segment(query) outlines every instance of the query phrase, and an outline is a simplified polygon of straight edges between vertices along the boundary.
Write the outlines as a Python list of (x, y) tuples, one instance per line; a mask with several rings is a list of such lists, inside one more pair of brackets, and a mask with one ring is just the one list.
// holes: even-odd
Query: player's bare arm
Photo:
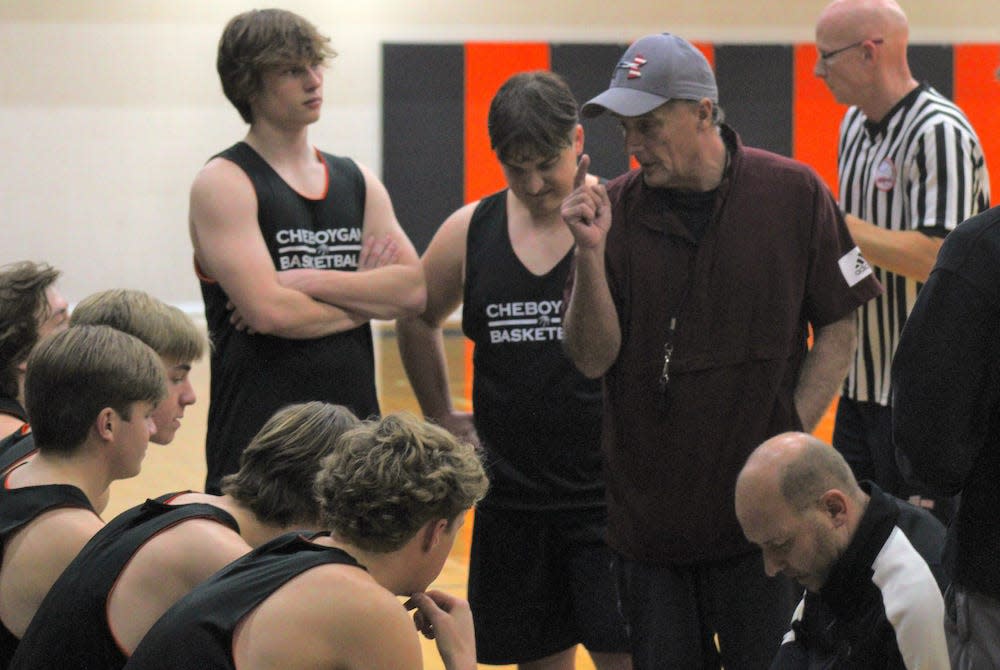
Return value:
[(252, 666), (252, 659), (282, 658), (282, 670), (322, 668), (381, 670), (423, 667), (419, 642), (412, 623), (401, 603), (369, 575), (352, 566), (327, 565), (314, 568), (296, 577), (269, 597), (241, 623), (234, 638), (233, 657), (237, 667)]
[(465, 206), (449, 216), (438, 230), (421, 259), (427, 286), (427, 299), (425, 311), (419, 316), (397, 320), (398, 343), (405, 370), (423, 413), (457, 436), (478, 444), (471, 413), (454, 409), (448, 378), (442, 324), (459, 306), (463, 297), (466, 238), (472, 215), (478, 201)]
[(304, 293), (281, 285), (257, 223), (257, 203), (252, 184), (242, 169), (227, 160), (216, 158), (208, 163), (196, 177), (190, 193), (190, 232), (197, 262), (202, 271), (220, 283), (236, 310), (235, 318), (252, 331), (294, 339), (308, 339), (346, 330), (362, 324), (367, 320), (364, 316), (316, 301)]
[(58, 578), (83, 547), (103, 525), (101, 519), (88, 509), (54, 509), (41, 515), (10, 538), (4, 549), (4, 570), (0, 578), (0, 599), (3, 603), (2, 612), (4, 625), (17, 637), (22, 636), (45, 596)]
[(194, 518), (180, 523), (154, 537), (135, 554), (123, 571), (109, 595), (107, 603), (107, 615), (109, 627), (124, 651), (130, 654), (156, 621), (178, 600), (218, 570), (252, 549), (237, 533), (215, 520)]

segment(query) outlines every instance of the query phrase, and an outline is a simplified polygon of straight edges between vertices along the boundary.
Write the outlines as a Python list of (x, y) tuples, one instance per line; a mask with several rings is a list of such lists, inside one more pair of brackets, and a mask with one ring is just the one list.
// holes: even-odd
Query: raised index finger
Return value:
[(590, 163), (590, 159), (588, 154), (582, 154), (579, 161), (573, 184), (573, 188), (576, 189), (584, 185)]

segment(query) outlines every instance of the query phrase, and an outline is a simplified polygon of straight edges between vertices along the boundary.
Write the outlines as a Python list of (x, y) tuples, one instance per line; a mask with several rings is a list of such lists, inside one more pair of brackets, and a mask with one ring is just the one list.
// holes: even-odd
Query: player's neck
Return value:
[(112, 480), (98, 459), (92, 458), (86, 453), (87, 445), (81, 445), (71, 454), (65, 456), (57, 454), (40, 452), (23, 466), (12, 472), (10, 484), (17, 487), (28, 486), (62, 484), (74, 486), (82, 491), (94, 509), (100, 513), (107, 504), (109, 487)]
[(293, 523), (287, 526), (266, 523), (262, 521), (248, 508), (228, 495), (222, 495), (214, 504), (230, 513), (236, 521), (239, 527), (239, 533), (246, 543), (252, 547), (256, 548), (288, 532), (298, 529), (310, 529), (312, 524), (297, 524)]
[(313, 539), (315, 543), (340, 549), (355, 559), (359, 565), (364, 566), (367, 572), (379, 585), (397, 595), (408, 595), (413, 590), (408, 590), (401, 585), (408, 582), (408, 578), (414, 569), (414, 561), (402, 550), (383, 552), (364, 550), (331, 534)]
[(518, 199), (512, 192), (508, 191), (508, 218), (520, 228), (529, 228), (539, 232), (565, 229), (568, 230), (561, 216), (561, 211), (559, 207), (555, 207), (548, 211), (537, 211), (530, 208), (528, 204)]
[(516, 256), (529, 271), (538, 276), (546, 275), (561, 261), (573, 246), (574, 241), (558, 210), (547, 214), (533, 213), (515, 198), (511, 196), (507, 225), (509, 241)]
[(315, 160), (315, 153), (308, 140), (307, 126), (293, 129), (284, 128), (264, 123), (259, 123), (252, 125), (244, 140), (248, 144), (267, 161), (272, 164), (289, 164), (309, 162)]

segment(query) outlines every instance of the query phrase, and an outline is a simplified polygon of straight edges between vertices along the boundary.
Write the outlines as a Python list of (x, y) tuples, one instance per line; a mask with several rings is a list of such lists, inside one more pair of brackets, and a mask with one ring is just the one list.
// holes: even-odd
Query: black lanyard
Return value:
[[(686, 222), (682, 221), (696, 240), (694, 244), (694, 252), (689, 263), (688, 274), (676, 305), (668, 309), (669, 318), (666, 338), (663, 349), (663, 365), (659, 380), (660, 391), (666, 394), (669, 385), (670, 373), (670, 365), (675, 349), (675, 342), (678, 320), (685, 306), (697, 268), (697, 259), (701, 242), (708, 229), (719, 215), (716, 196), (712, 195), (713, 201), (708, 219), (697, 238)], [(669, 258), (670, 233), (668, 227), (664, 227), (664, 258)], [(723, 172), (723, 176), (720, 180), (720, 184), (724, 179), (730, 165), (729, 151), (727, 147)], [(718, 187), (712, 191), (717, 192)]]
[(673, 310), (667, 312), (671, 315), (668, 320), (668, 328), (663, 350), (664, 356), (662, 369), (659, 381), (660, 390), (665, 394), (668, 388), (670, 376), (669, 375), (669, 366), (675, 350), (675, 339), (677, 328), (677, 322), (686, 302), (693, 279), (693, 272), (689, 272), (688, 276), (685, 281), (682, 293), (678, 301)]

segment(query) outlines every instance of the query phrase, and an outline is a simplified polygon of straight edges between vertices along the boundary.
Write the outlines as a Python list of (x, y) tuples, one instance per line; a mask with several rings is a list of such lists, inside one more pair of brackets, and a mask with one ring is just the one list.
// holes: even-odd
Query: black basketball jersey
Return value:
[(6, 396), (0, 395), (0, 413), (11, 415), (23, 422), (28, 422), (28, 419), (26, 411), (22, 405), (14, 398)]
[(239, 533), (237, 522), (229, 513), (210, 504), (200, 503), (173, 505), (167, 503), (182, 492), (167, 494), (125, 511), (113, 519), (91, 539), (51, 588), (25, 633), (10, 666), (10, 670), (82, 668), (108, 670), (122, 668), (127, 660), (112, 634), (108, 621), (107, 608), (110, 594), (122, 572), (138, 550), (161, 532), (190, 519), (212, 519)]
[(531, 273), (514, 253), (508, 230), (505, 190), (483, 199), (473, 213), (468, 230), (462, 330), (475, 344), (473, 398), (476, 429), (486, 449), (491, 485), (483, 506), (529, 509), (570, 509), (602, 505), (605, 491), (600, 477), (601, 381), (588, 379), (579, 372), (562, 350), (563, 295), (574, 252), (570, 251), (543, 277)]
[(133, 653), (125, 667), (140, 670), (172, 670), (235, 669), (232, 654), (233, 635), (240, 622), (264, 600), (292, 579), (314, 567), (329, 564), (345, 564), (362, 568), (351, 556), (339, 549), (317, 545), (297, 533), (289, 533), (269, 542), (225, 567), (177, 603), (153, 626)]
[[(208, 470), (206, 491), (217, 494), (220, 478), (237, 470), (241, 452), (269, 417), (288, 404), (316, 400), (345, 405), (361, 418), (378, 415), (372, 335), (369, 323), (345, 332), (314, 339), (290, 339), (238, 331), (229, 323), (228, 298), (220, 285), (210, 278), (202, 277), (201, 286), (212, 345), (210, 402), (206, 446)], [(321, 153), (327, 169), (328, 187), (323, 199), (308, 199), (291, 188), (250, 145), (240, 142), (218, 155), (244, 169), (254, 187), (258, 203), (258, 224), (277, 271), (298, 268), (355, 270), (361, 248), (366, 194), (364, 176), (352, 160)]]
[(37, 450), (29, 424), (24, 424), (21, 428), (0, 441), (0, 473), (5, 472), (14, 465), (31, 455)]
[[(92, 506), (84, 493), (75, 486), (61, 484), (33, 486), (11, 489), (6, 488), (6, 473), (0, 480), (0, 561), (7, 541), (12, 535), (44, 513), (59, 508), (81, 508), (93, 511)], [(19, 641), (4, 625), (0, 625), (0, 668), (7, 668), (17, 648)]]

